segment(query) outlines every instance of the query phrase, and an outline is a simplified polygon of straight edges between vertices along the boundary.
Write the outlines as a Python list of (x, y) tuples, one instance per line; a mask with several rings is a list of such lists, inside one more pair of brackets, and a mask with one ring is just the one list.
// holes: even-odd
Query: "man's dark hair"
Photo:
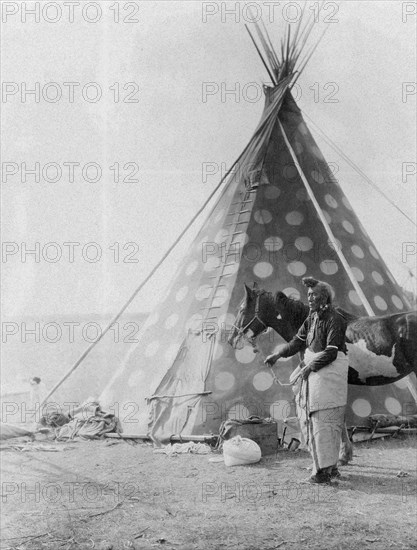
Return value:
[(327, 304), (332, 304), (333, 291), (332, 287), (327, 283), (316, 279), (312, 277), (305, 277), (301, 280), (305, 286), (309, 288), (313, 288), (316, 290), (318, 290), (323, 298), (323, 301)]

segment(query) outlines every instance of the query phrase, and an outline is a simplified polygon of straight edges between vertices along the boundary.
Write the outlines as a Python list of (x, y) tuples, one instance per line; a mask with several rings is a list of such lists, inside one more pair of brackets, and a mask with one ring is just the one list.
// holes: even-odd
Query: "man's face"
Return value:
[(322, 304), (322, 297), (321, 293), (317, 290), (313, 288), (309, 288), (308, 291), (307, 295), (308, 299), (308, 304), (311, 312), (312, 311), (313, 312), (318, 310)]

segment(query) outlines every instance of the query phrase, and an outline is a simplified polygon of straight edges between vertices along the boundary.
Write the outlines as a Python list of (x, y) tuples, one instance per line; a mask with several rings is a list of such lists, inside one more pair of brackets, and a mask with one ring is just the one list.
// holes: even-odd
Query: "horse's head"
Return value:
[(308, 314), (308, 306), (299, 301), (288, 297), (282, 292), (278, 291), (274, 297), (270, 292), (257, 288), (256, 283), (252, 289), (245, 285), (245, 295), (240, 307), (230, 336), (228, 342), (235, 348), (243, 344), (242, 340), (246, 339), (254, 348), (256, 352), (256, 338), (269, 327), (273, 328), (284, 340), (288, 341), (292, 339)]
[(251, 290), (245, 283), (245, 295), (238, 311), (232, 331), (228, 339), (229, 344), (235, 349), (243, 345), (243, 340), (247, 341), (253, 346), (256, 353), (256, 338), (270, 326), (269, 322), (271, 294), (257, 287), (256, 282)]

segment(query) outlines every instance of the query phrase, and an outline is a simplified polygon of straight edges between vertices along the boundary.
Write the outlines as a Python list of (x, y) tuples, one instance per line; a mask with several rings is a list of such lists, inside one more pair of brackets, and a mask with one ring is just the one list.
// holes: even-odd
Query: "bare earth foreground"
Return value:
[[(417, 440), (415, 436), (399, 436), (395, 438), (356, 444), (353, 465), (341, 467), (342, 479), (334, 487), (305, 485), (297, 483), (308, 476), (309, 457), (306, 453), (283, 451), (254, 465), (227, 468), (223, 462), (208, 462), (218, 454), (202, 455), (184, 454), (173, 456), (154, 453), (151, 446), (143, 443), (132, 445), (123, 441), (105, 440), (90, 442), (42, 443), (42, 448), (61, 449), (57, 452), (2, 450), (2, 478), (3, 523), (1, 548), (32, 549), (142, 548), (215, 549), (363, 549), (384, 550), (390, 548), (416, 549), (417, 455)], [(26, 445), (40, 448), (39, 441)]]

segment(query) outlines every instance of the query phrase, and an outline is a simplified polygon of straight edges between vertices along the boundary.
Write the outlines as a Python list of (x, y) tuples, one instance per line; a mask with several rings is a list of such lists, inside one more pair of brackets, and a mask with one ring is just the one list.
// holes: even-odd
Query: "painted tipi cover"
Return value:
[[(259, 125), (224, 186), (223, 191), (178, 269), (166, 294), (143, 326), (140, 340), (118, 367), (99, 399), (103, 406), (118, 404), (119, 410), (127, 410), (134, 404), (136, 420), (129, 422), (129, 415), (121, 416), (124, 434), (149, 434), (155, 441), (166, 441), (174, 434), (186, 435), (216, 433), (222, 421), (231, 418), (242, 419), (252, 415), (275, 418), (281, 428), (283, 419), (294, 414), (293, 395), (289, 386), (276, 385), (269, 370), (249, 345), (235, 350), (226, 342), (244, 293), (244, 283), (257, 282), (260, 287), (273, 292), (280, 290), (294, 297), (305, 298), (305, 291), (300, 278), (309, 275), (328, 282), (335, 289), (335, 304), (357, 315), (396, 313), (409, 309), (401, 291), (358, 219), (320, 151), (291, 95), (290, 87), (294, 81), (297, 44), (293, 42), (291, 55), (281, 59), (268, 47), (266, 55), (274, 85), (265, 89), (265, 106)], [(373, 413), (401, 414), (403, 402), (415, 402), (409, 390), (414, 381), (402, 380), (388, 386), (377, 387), (349, 386), (348, 425), (364, 425), (366, 417)], [(297, 362), (297, 358), (277, 362), (279, 378), (286, 383)], [(283, 341), (276, 333), (263, 335), (260, 345), (265, 355)]]

